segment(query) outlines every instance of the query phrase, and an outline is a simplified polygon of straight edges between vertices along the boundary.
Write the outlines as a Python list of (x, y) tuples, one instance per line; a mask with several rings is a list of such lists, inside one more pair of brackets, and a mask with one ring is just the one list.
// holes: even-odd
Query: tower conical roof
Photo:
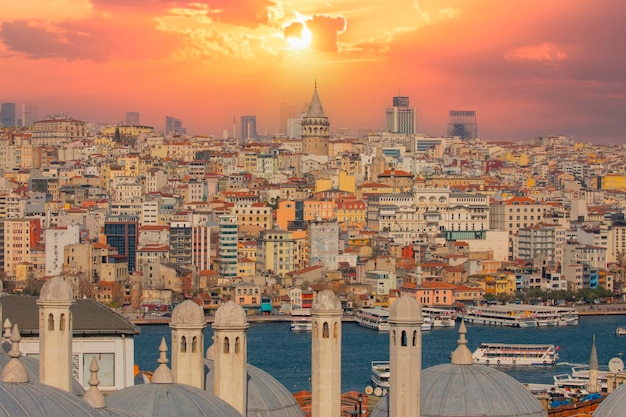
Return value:
[(323, 111), (322, 105), (318, 95), (317, 89), (317, 85), (316, 83), (312, 99), (311, 100), (306, 117), (326, 117)]

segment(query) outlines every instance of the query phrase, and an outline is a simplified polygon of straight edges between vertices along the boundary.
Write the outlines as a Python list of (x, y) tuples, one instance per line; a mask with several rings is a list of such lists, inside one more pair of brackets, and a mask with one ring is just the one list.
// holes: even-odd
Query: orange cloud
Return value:
[(329, 52), (334, 52), (338, 51), (338, 35), (346, 29), (346, 21), (341, 17), (334, 17), (315, 15), (311, 20), (307, 21), (307, 26), (313, 35), (312, 42), (312, 47), (317, 50)]
[(505, 55), (505, 59), (511, 61), (533, 61), (556, 62), (560, 62), (567, 59), (568, 55), (564, 48), (554, 43), (545, 42), (540, 44), (522, 47), (510, 50)]

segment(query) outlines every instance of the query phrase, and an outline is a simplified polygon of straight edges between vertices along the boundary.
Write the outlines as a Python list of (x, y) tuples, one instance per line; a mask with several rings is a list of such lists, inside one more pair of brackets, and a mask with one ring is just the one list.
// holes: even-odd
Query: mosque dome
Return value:
[(189, 385), (174, 383), (174, 379), (170, 369), (165, 365), (168, 361), (166, 356), (167, 346), (163, 337), (160, 347), (159, 365), (153, 374), (151, 383), (136, 385), (110, 394), (106, 399), (107, 404), (114, 409), (127, 411), (142, 417), (185, 417), (189, 416), (200, 417), (242, 417), (238, 411), (226, 402), (209, 392)]
[[(506, 416), (527, 417), (544, 417), (548, 415), (543, 407), (530, 391), (516, 380), (503, 372), (485, 365), (473, 364), (471, 353), (467, 347), (467, 341), (465, 335), (467, 331), (463, 321), (459, 328), (460, 336), (456, 350), (452, 354), (452, 363), (439, 365), (425, 369), (421, 374), (420, 417), (453, 417), (457, 416), (478, 417), (502, 417)], [(385, 396), (371, 413), (370, 417), (388, 417), (388, 396)]]
[(232, 301), (228, 301), (222, 305), (218, 308), (215, 314), (215, 318), (212, 327), (220, 327), (241, 326), (247, 324), (247, 320), (245, 310), (239, 305)]
[(337, 297), (332, 291), (328, 290), (323, 290), (315, 295), (312, 306), (312, 312), (325, 312), (342, 311), (341, 303)]
[[(269, 374), (258, 368), (248, 364), (247, 367), (247, 375), (248, 379), (247, 388), (248, 393), (247, 404), (247, 417), (304, 417), (304, 413), (291, 393), (279, 382)], [(205, 389), (209, 392), (213, 392), (214, 388), (214, 374), (213, 372), (214, 364), (213, 360), (207, 359), (205, 362)]]
[(197, 304), (190, 300), (185, 300), (173, 309), (170, 325), (206, 325), (206, 321), (203, 308)]
[(39, 300), (41, 302), (49, 301), (64, 302), (68, 302), (74, 299), (72, 286), (62, 278), (63, 277), (58, 276), (47, 281), (43, 286), (40, 293)]
[(44, 417), (101, 416), (97, 411), (79, 397), (58, 388), (30, 381), (28, 371), (20, 358), (19, 346), (20, 336), (16, 325), (11, 336), (12, 348), (8, 354), (10, 358), (3, 368), (0, 378), (0, 417), (9, 416), (14, 417), (31, 416)]
[(414, 297), (404, 296), (394, 301), (391, 306), (389, 312), (389, 320), (398, 323), (423, 323), (423, 319), (420, 305)]
[(139, 416), (152, 417), (185, 417), (189, 416), (208, 417), (241, 417), (240, 413), (226, 402), (211, 394), (206, 391), (185, 384), (165, 383), (152, 383), (133, 386), (110, 394), (106, 397), (107, 405), (115, 409), (128, 411)]
[(593, 414), (594, 417), (611, 417), (624, 416), (624, 410), (626, 410), (626, 383), (620, 386), (603, 400)]

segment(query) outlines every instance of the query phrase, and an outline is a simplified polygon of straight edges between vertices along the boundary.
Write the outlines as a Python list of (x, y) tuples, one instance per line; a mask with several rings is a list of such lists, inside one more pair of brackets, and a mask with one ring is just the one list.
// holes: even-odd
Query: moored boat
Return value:
[(554, 365), (558, 359), (558, 352), (559, 348), (552, 344), (515, 344), (493, 343), (481, 343), (477, 349), (473, 352), (472, 356), (475, 363), (490, 365), (519, 366)]
[(521, 311), (508, 305), (497, 305), (493, 306), (468, 306), (465, 311), (458, 316), (468, 323), (498, 326), (521, 327), (537, 327), (537, 321), (531, 317), (530, 311)]
[(457, 312), (451, 309), (438, 308), (434, 307), (422, 306), (422, 315), (428, 315), (430, 323), (432, 327), (455, 327)]
[(291, 314), (291, 320), (290, 331), (312, 331), (312, 324), (311, 313), (310, 309), (294, 309)]
[(371, 361), (371, 374), (370, 379), (373, 384), (377, 387), (384, 388), (389, 388), (390, 367), (389, 361)]
[(390, 329), (388, 321), (389, 314), (389, 310), (385, 309), (373, 308), (362, 308), (357, 311), (356, 316), (356, 320), (359, 325), (372, 329), (380, 331), (389, 331)]

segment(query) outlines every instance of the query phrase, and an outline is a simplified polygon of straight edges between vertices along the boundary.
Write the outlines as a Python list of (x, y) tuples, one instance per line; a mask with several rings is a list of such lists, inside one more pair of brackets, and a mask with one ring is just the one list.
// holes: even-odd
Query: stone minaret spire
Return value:
[(190, 300), (186, 300), (177, 306), (173, 311), (170, 326), (172, 334), (172, 370), (176, 382), (193, 386), (204, 390), (204, 330), (206, 326), (206, 321), (202, 307)]
[(420, 306), (414, 297), (402, 296), (391, 305), (389, 317), (390, 331), (390, 378), (389, 401), (389, 417), (420, 417), (421, 385), (422, 346), (421, 324), (424, 324)]
[(2, 343), (4, 344), (5, 342), (12, 343), (10, 342), (11, 332), (12, 334), (11, 328), (12, 326), (10, 321), (7, 317), (4, 322), (3, 325), (3, 330), (4, 328)]
[(246, 332), (249, 326), (246, 318), (246, 314), (242, 307), (232, 301), (228, 301), (217, 309), (213, 325), (214, 335), (213, 353), (214, 357), (214, 394), (228, 403), (240, 412), (244, 417), (247, 413), (247, 345)]
[(99, 367), (95, 356), (93, 356), (89, 370), (90, 370), (91, 376), (88, 382), (90, 387), (83, 396), (83, 400), (90, 404), (94, 408), (102, 408), (106, 407), (106, 404), (104, 396), (98, 388), (100, 382), (97, 376), (98, 370), (99, 372)]
[(589, 364), (589, 383), (586, 390), (590, 393), (599, 393), (598, 379), (599, 379), (597, 351), (596, 352), (595, 334), (593, 334), (592, 339), (592, 345)]
[(10, 336), (11, 348), (8, 353), (11, 359), (6, 364), (0, 375), (0, 381), (7, 383), (25, 383), (29, 382), (29, 377), (27, 369), (23, 362), (19, 360), (21, 353), (19, 349), (19, 343), (21, 339), (18, 326), (16, 323)]
[(458, 365), (471, 365), (473, 362), (472, 354), (467, 345), (466, 335), (467, 331), (464, 320), (462, 320), (459, 328), (459, 332), (460, 336), (458, 342), (458, 346), (452, 354), (451, 359), (451, 363)]
[(39, 307), (39, 379), (41, 383), (53, 386), (71, 392), (72, 386), (72, 336), (73, 322), (71, 308), (75, 302), (71, 285), (61, 277), (57, 276), (47, 281), (43, 286), (37, 303)]
[(333, 417), (341, 415), (341, 356), (342, 320), (343, 310), (340, 302), (332, 291), (324, 290), (315, 295), (311, 311), (313, 329), (312, 330), (312, 368), (311, 372), (312, 402), (312, 417)]
[(159, 348), (159, 359), (156, 361), (160, 364), (153, 373), (151, 383), (167, 384), (174, 383), (174, 377), (171, 371), (167, 366), (168, 361), (167, 356), (167, 345), (163, 336)]

